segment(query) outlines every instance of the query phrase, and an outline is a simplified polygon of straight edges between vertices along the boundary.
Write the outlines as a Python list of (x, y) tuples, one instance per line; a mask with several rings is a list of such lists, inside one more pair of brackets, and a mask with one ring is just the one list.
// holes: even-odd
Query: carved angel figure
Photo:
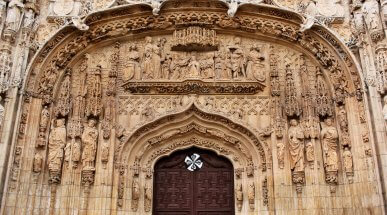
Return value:
[(63, 159), (64, 154), (63, 150), (66, 144), (66, 135), (65, 120), (63, 119), (56, 119), (56, 126), (52, 128), (49, 137), (48, 152), (49, 150), (48, 157), (48, 166), (50, 171), (55, 172), (59, 172), (60, 170)]
[(250, 52), (248, 58), (246, 72), (247, 78), (251, 80), (256, 80), (262, 82), (264, 82), (266, 78), (265, 71), (265, 67), (262, 61), (264, 61), (264, 58), (259, 47), (255, 45), (253, 45), (250, 50)]
[(296, 172), (304, 171), (304, 134), (303, 130), (300, 125), (299, 125), (297, 120), (293, 119), (291, 120), (290, 121), (290, 127), (288, 131), (288, 138), (290, 150), (291, 160), (291, 169), (295, 171)]
[(327, 171), (337, 171), (338, 169), (338, 161), (337, 150), (338, 144), (337, 142), (338, 138), (338, 134), (337, 129), (331, 124), (333, 124), (332, 119), (329, 118), (325, 120), (325, 122), (326, 126), (322, 129), (321, 134), (322, 138), (322, 142), (324, 162), (324, 166), (325, 166)]
[(92, 119), (90, 119), (85, 127), (81, 138), (83, 146), (82, 159), (83, 168), (90, 169), (94, 169), (94, 163), (96, 154), (98, 137), (98, 131), (96, 127), (96, 120)]

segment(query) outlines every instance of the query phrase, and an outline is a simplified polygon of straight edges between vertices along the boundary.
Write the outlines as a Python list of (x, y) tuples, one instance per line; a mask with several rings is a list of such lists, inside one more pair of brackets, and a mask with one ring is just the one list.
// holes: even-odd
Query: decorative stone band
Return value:
[(200, 94), (256, 94), (264, 89), (264, 85), (260, 83), (251, 81), (246, 82), (230, 81), (209, 82), (198, 80), (188, 80), (180, 82), (157, 82), (153, 81), (143, 82), (129, 81), (122, 86), (131, 93), (136, 94)]

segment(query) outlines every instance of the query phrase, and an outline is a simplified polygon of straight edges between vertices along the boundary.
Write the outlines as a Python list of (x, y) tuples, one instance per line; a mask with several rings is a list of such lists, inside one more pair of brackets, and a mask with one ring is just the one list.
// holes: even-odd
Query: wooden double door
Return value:
[(230, 161), (223, 157), (218, 156), (216, 153), (196, 148), (189, 149), (176, 152), (167, 157), (160, 159), (155, 166), (153, 213), (155, 215), (235, 215), (234, 202), (234, 184), (233, 167)]

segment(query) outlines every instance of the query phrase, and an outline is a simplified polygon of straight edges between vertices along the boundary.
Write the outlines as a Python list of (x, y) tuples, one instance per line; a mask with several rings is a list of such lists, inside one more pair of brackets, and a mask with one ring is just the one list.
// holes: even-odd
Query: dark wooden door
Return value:
[[(234, 207), (234, 186), (233, 167), (230, 161), (223, 157), (216, 155), (216, 153), (196, 148), (190, 148), (190, 149), (179, 151), (159, 160), (155, 166), (154, 189), (154, 195), (153, 214), (158, 215), (231, 215), (235, 214)], [(203, 163), (202, 167), (192, 171), (187, 170), (188, 166), (185, 161), (186, 157), (196, 153), (200, 156), (199, 160)]]

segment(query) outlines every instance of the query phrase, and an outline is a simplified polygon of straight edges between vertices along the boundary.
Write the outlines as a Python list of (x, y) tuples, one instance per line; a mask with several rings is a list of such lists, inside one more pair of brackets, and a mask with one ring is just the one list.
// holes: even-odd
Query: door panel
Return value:
[[(234, 207), (234, 185), (233, 168), (231, 162), (225, 158), (217, 155), (213, 152), (194, 148), (180, 151), (169, 156), (159, 160), (155, 166), (154, 189), (154, 203), (153, 214), (158, 215), (226, 215), (235, 214)], [(203, 163), (203, 167), (192, 172), (188, 170), (184, 161), (186, 157), (194, 153), (200, 154), (200, 159)]]

